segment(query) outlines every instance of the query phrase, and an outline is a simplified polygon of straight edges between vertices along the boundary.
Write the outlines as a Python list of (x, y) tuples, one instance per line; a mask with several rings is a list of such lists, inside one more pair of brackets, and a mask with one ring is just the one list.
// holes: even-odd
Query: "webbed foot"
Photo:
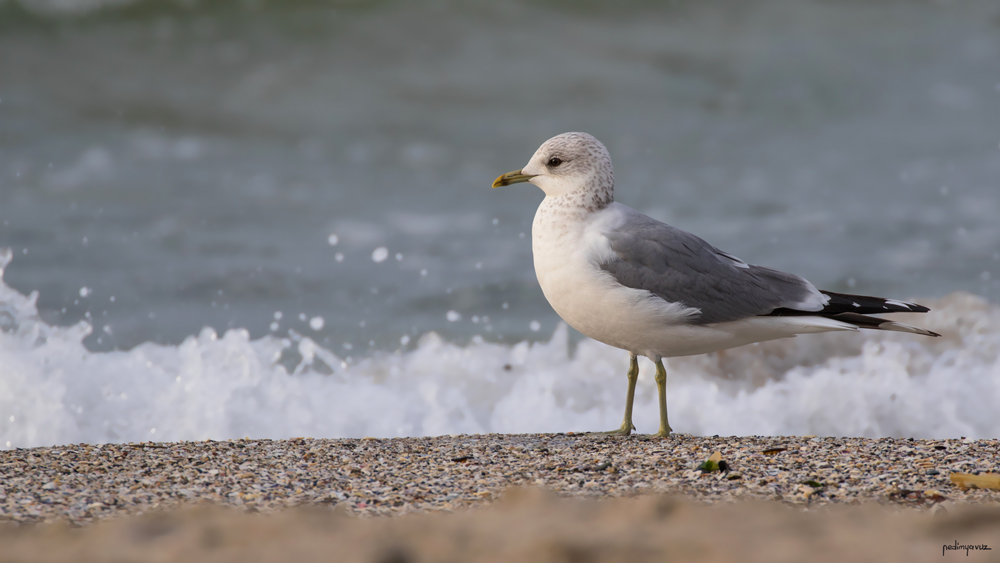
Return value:
[(588, 434), (596, 436), (629, 436), (635, 428), (630, 422), (627, 427), (624, 423), (621, 427), (615, 430), (599, 432), (588, 432)]

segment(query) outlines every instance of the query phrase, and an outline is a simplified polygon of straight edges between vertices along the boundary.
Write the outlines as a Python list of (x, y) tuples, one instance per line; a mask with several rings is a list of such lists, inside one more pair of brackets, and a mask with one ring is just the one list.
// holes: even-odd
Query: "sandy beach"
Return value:
[[(973, 554), (985, 561), (1000, 555), (1000, 491), (956, 487), (949, 474), (997, 472), (1000, 466), (997, 440), (926, 440), (794, 437), (729, 437), (611, 438), (580, 434), (488, 435), (416, 438), (254, 440), (61, 446), (0, 452), (0, 517), (5, 521), (3, 561), (101, 558), (113, 547), (125, 559), (170, 545), (162, 560), (195, 554), (208, 560), (265, 559), (267, 551), (296, 544), (305, 560), (337, 546), (350, 561), (499, 560), (517, 556), (531, 560), (588, 561), (579, 553), (604, 553), (598, 560), (649, 560), (678, 551), (723, 560), (750, 546), (780, 545), (780, 558), (804, 555), (821, 544), (841, 546), (822, 557), (859, 552), (886, 557), (940, 557), (945, 543), (985, 542), (992, 550)], [(704, 471), (698, 467), (715, 452), (721, 453), (722, 470)], [(204, 530), (216, 530), (220, 538), (205, 540)], [(149, 534), (136, 532), (152, 526), (165, 531)], [(466, 548), (455, 547), (456, 534), (466, 542)]]

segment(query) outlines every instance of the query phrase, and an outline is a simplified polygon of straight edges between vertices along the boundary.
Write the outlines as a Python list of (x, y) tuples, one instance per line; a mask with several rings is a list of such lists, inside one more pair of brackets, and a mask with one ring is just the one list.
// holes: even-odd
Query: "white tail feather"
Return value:
[(855, 325), (826, 317), (812, 316), (801, 316), (763, 317), (760, 318), (776, 319), (775, 323), (793, 330), (795, 334), (817, 333), (838, 330), (856, 331), (859, 327)]

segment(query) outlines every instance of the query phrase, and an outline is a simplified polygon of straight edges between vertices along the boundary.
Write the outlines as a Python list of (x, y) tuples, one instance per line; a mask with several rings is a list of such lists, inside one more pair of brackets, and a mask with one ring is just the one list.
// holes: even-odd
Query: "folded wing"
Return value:
[(698, 309), (701, 313), (690, 318), (691, 324), (708, 324), (728, 322), (758, 316), (815, 316), (831, 318), (863, 328), (900, 331), (936, 336), (934, 332), (866, 315), (895, 312), (927, 312), (926, 307), (904, 301), (821, 291), (801, 277), (769, 268), (750, 265), (732, 255), (718, 249), (696, 236), (635, 212), (619, 227), (606, 233), (612, 252), (597, 264), (623, 286), (647, 291), (667, 301)]

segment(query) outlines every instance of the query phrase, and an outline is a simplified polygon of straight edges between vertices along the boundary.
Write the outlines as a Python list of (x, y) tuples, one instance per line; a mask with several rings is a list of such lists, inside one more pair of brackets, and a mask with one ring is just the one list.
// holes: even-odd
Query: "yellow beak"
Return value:
[(523, 175), (521, 170), (517, 170), (515, 171), (509, 172), (500, 176), (493, 182), (492, 187), (495, 188), (503, 186), (507, 186), (513, 184), (527, 182), (536, 175)]

